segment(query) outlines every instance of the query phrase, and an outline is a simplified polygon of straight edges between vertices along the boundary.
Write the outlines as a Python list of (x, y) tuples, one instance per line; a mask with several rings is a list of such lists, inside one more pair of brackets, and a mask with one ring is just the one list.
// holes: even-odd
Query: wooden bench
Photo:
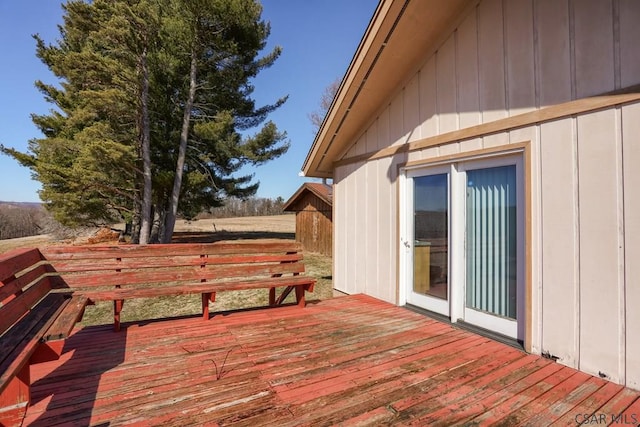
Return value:
[[(30, 364), (57, 359), (62, 351), (65, 339), (82, 316), (86, 305), (101, 301), (114, 301), (114, 330), (120, 330), (120, 315), (124, 302), (129, 299), (194, 294), (201, 294), (203, 319), (209, 319), (209, 303), (214, 302), (217, 292), (263, 288), (269, 290), (269, 306), (281, 305), (291, 292), (295, 290), (296, 302), (302, 308), (305, 304), (305, 292), (313, 290), (315, 279), (304, 275), (302, 248), (298, 242), (278, 241), (239, 241), (204, 244), (135, 245), (64, 247), (18, 250), (0, 256), (0, 425), (19, 425), (30, 402)], [(281, 294), (276, 297), (276, 288), (282, 288)]]
[[(130, 299), (193, 294), (201, 294), (203, 319), (209, 319), (209, 302), (214, 302), (217, 292), (264, 288), (269, 290), (269, 306), (282, 304), (291, 291), (295, 291), (296, 301), (302, 308), (305, 304), (305, 291), (312, 291), (315, 283), (314, 278), (303, 275), (305, 270), (301, 244), (291, 241), (281, 241), (248, 240), (203, 244), (171, 244), (142, 246), (136, 245), (67, 247), (48, 247), (40, 250), (50, 265), (51, 279), (63, 293), (73, 289), (74, 295), (86, 295), (90, 304), (100, 301), (114, 301), (114, 329), (120, 330), (120, 315), (125, 301)], [(283, 288), (281, 294), (276, 297), (276, 288)]]
[(70, 290), (59, 289), (53, 292), (52, 284), (48, 276), (48, 269), (37, 249), (14, 251), (0, 256), (0, 425), (19, 425), (30, 401), (30, 364), (57, 359), (61, 353), (65, 338), (69, 335), (75, 323), (81, 319), (88, 298), (81, 295), (71, 295)]

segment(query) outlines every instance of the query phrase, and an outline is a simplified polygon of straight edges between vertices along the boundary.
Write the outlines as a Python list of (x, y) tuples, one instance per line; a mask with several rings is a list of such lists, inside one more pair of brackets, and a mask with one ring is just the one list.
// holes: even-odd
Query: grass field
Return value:
[[(295, 239), (295, 215), (280, 215), (276, 216), (209, 219), (189, 222), (179, 221), (176, 225), (176, 231), (173, 242), (210, 242), (222, 240), (253, 239), (266, 238)], [(164, 297), (149, 299), (138, 299), (126, 301), (121, 314), (121, 322), (138, 321), (149, 319), (200, 314), (201, 308), (201, 300), (199, 294), (174, 297)], [(317, 282), (313, 293), (307, 294), (307, 301), (331, 298), (333, 295), (331, 258), (317, 253), (305, 252), (306, 274), (316, 278)], [(210, 311), (217, 312), (245, 308), (261, 307), (268, 304), (268, 291), (263, 289), (218, 293), (215, 303), (210, 304)], [(86, 243), (89, 236), (84, 236), (73, 241), (57, 241), (49, 236), (35, 236), (19, 239), (0, 240), (0, 253), (19, 248), (52, 245), (81, 245)], [(112, 302), (106, 302), (87, 307), (82, 323), (84, 325), (107, 324), (113, 321)], [(285, 302), (293, 302), (295, 298), (293, 292)]]

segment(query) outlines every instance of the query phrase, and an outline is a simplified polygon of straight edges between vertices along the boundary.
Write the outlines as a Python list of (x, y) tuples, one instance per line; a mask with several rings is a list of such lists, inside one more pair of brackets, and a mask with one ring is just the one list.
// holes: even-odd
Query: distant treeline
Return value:
[[(18, 203), (0, 202), (0, 240), (7, 239), (25, 237), (42, 234), (53, 234), (59, 237), (68, 237), (73, 235), (73, 231), (57, 222), (52, 216), (42, 205), (35, 203)], [(227, 199), (224, 206), (213, 208), (196, 216), (200, 219), (213, 218), (221, 218), (251, 216), (279, 215), (283, 213), (284, 200), (281, 196), (275, 199), (265, 198), (251, 198), (244, 200), (233, 198)]]
[(39, 204), (22, 204), (0, 203), (0, 239), (6, 239), (24, 237), (41, 234), (50, 218), (44, 209)]
[(222, 218), (237, 217), (256, 216), (279, 215), (283, 214), (283, 208), (285, 201), (281, 196), (275, 199), (265, 198), (250, 198), (243, 200), (236, 198), (230, 198), (225, 201), (225, 205), (220, 207), (214, 208), (206, 213), (202, 213), (196, 217), (202, 219), (209, 218)]

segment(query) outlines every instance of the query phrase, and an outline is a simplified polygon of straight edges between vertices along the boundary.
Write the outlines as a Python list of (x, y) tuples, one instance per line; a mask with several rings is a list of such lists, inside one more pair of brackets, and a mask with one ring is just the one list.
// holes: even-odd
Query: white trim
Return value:
[[(464, 319), (464, 312), (465, 292), (464, 288), (465, 280), (465, 229), (464, 225), (465, 219), (465, 208), (466, 200), (464, 188), (466, 181), (460, 171), (460, 165), (452, 164), (451, 187), (451, 193), (450, 197), (451, 201), (450, 232), (451, 239), (450, 250), (450, 257), (451, 261), (450, 270), (450, 276), (449, 280), (450, 284), (451, 319), (453, 322)], [(459, 224), (463, 225), (461, 228)]]
[(407, 169), (401, 168), (398, 175), (399, 185), (399, 197), (398, 218), (399, 222), (398, 251), (399, 268), (398, 283), (398, 302), (401, 307), (407, 303), (407, 291), (406, 289), (408, 281), (407, 273), (408, 271), (408, 249), (406, 246), (408, 238), (407, 227), (408, 217), (407, 206), (413, 206), (413, 200), (407, 202), (407, 190), (408, 184)]

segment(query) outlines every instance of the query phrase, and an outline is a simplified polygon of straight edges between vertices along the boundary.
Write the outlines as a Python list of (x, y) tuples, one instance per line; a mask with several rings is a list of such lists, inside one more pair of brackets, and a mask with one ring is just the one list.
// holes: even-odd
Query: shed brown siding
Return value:
[(305, 249), (312, 252), (316, 252), (330, 256), (332, 255), (332, 206), (313, 193), (309, 192), (305, 192), (299, 198), (288, 210), (292, 210), (296, 212), (296, 240), (302, 243)]

